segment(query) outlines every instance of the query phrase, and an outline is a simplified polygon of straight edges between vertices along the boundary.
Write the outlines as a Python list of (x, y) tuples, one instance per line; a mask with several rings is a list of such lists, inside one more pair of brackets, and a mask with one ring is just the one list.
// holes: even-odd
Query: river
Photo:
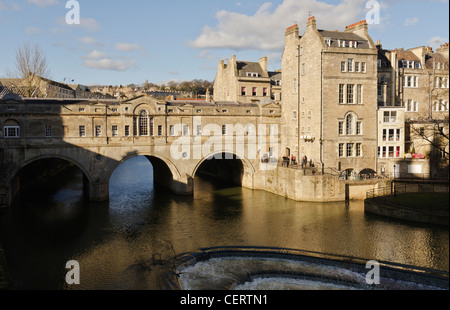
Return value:
[(12, 208), (0, 210), (0, 241), (4, 248), (14, 285), (17, 289), (73, 289), (66, 284), (66, 261), (75, 260), (80, 264), (80, 283), (75, 289), (159, 289), (163, 287), (158, 271), (153, 263), (183, 253), (197, 251), (202, 248), (218, 246), (248, 246), (286, 248), (356, 257), (372, 260), (378, 260), (448, 271), (449, 267), (449, 239), (448, 228), (402, 221), (366, 214), (362, 201), (327, 203), (315, 203), (297, 202), (267, 192), (235, 187), (196, 176), (194, 196), (179, 196), (153, 189), (152, 167), (146, 157), (136, 157), (122, 164), (111, 177), (109, 202), (96, 203), (83, 200), (81, 171), (76, 170), (68, 172), (48, 193), (24, 193)]

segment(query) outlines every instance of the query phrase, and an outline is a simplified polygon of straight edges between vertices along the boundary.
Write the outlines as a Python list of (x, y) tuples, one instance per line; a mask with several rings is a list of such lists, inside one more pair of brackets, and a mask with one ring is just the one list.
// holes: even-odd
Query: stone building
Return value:
[(281, 71), (273, 72), (268, 72), (268, 61), (267, 57), (260, 58), (258, 62), (240, 61), (236, 59), (236, 55), (233, 55), (226, 65), (223, 60), (219, 62), (218, 69), (214, 84), (214, 101), (223, 101), (247, 103), (266, 103), (270, 100), (280, 102), (281, 98)]
[(38, 98), (75, 98), (75, 91), (69, 85), (51, 80), (45, 78), (35, 77), (30, 79), (28, 83), (26, 79), (11, 78), (13, 79), (0, 79), (0, 83), (3, 88), (7, 90), (7, 93), (11, 93), (16, 94), (22, 97)]
[[(442, 46), (434, 52), (430, 47), (419, 47), (407, 49), (384, 50), (378, 41), (378, 95), (379, 117), (379, 145), (378, 154), (379, 162), (378, 173), (385, 173), (398, 176), (416, 174), (426, 175), (440, 172), (441, 168), (448, 168), (448, 96), (449, 78), (448, 55), (448, 43)], [(387, 128), (384, 119), (389, 113), (394, 113), (397, 120), (395, 124), (395, 137), (404, 137), (400, 144), (398, 140), (392, 141), (392, 128)]]
[(373, 173), (376, 169), (377, 131), (377, 49), (368, 33), (367, 23), (363, 21), (349, 26), (342, 32), (317, 29), (315, 17), (310, 17), (307, 23), (306, 32), (300, 37), (298, 25), (287, 28), (285, 35), (285, 47), (282, 57), (283, 80), (282, 87), (282, 102), (281, 153), (301, 158), (305, 156), (319, 166), (334, 169), (344, 176)]

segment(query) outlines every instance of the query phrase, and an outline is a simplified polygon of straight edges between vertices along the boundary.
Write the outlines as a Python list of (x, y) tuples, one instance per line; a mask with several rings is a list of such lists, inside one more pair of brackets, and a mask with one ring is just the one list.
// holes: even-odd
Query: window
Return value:
[(395, 137), (396, 141), (400, 141), (401, 137), (401, 129), (396, 129), (396, 135)]
[(242, 96), (246, 96), (246, 87), (242, 87), (241, 90), (241, 94)]
[(139, 136), (147, 136), (148, 134), (148, 115), (147, 111), (143, 110), (144, 111), (141, 111), (139, 118)]
[(18, 126), (5, 126), (4, 129), (4, 138), (19, 138), (20, 136), (20, 127)]
[(254, 87), (252, 89), (252, 96), (257, 96), (257, 89), (258, 88)]
[(346, 154), (347, 157), (353, 157), (354, 148), (354, 144), (352, 143), (347, 143)]
[(348, 84), (347, 87), (347, 104), (353, 104), (354, 102), (354, 86), (356, 85)]
[(344, 157), (344, 144), (340, 143), (342, 144), (339, 144), (338, 152), (338, 156), (340, 157)]
[(405, 105), (406, 111), (409, 112), (418, 112), (418, 102), (414, 102), (413, 100), (408, 100)]
[(277, 125), (275, 125), (271, 124), (269, 128), (269, 135), (272, 136), (276, 135), (277, 131)]
[(293, 83), (294, 83), (293, 86), (293, 92), (295, 95), (298, 91), (298, 85), (297, 80), (298, 79), (294, 78)]
[(383, 86), (382, 84), (378, 84), (378, 88), (377, 91), (378, 89), (377, 96), (379, 97), (383, 97)]
[(344, 104), (344, 91), (345, 85), (343, 84), (339, 84), (339, 104)]
[(348, 59), (348, 64), (347, 68), (348, 72), (353, 72), (353, 59)]
[(124, 132), (126, 137), (130, 136), (130, 126), (129, 125), (125, 125), (125, 132)]
[(45, 137), (52, 137), (52, 126), (50, 126), (46, 125), (45, 128)]
[(202, 134), (202, 126), (201, 125), (197, 125), (196, 135), (199, 136), (203, 135)]
[(341, 72), (346, 72), (346, 62), (344, 61), (342, 62), (341, 63)]
[(169, 132), (170, 136), (175, 136), (175, 129), (174, 125), (170, 125)]
[(118, 127), (117, 125), (113, 125), (112, 128), (112, 135), (113, 137), (117, 137), (118, 135)]
[(188, 125), (183, 125), (183, 136), (188, 136), (189, 134), (189, 129)]
[(222, 134), (225, 135), (227, 134), (227, 126), (226, 125), (222, 125)]
[(248, 135), (251, 135), (253, 132), (253, 125), (249, 124), (246, 126), (246, 131)]
[(311, 118), (312, 116), (312, 111), (308, 111), (308, 118)]
[(449, 108), (448, 103), (441, 99), (440, 100), (435, 102), (433, 105), (433, 111), (439, 112), (440, 111), (448, 111)]
[(79, 135), (80, 137), (84, 137), (86, 136), (86, 132), (85, 127), (86, 126), (82, 125), (80, 126), (79, 127)]
[(348, 114), (346, 118), (346, 134), (349, 135), (353, 135), (353, 123), (354, 121), (353, 116), (352, 114)]
[(366, 72), (366, 63), (365, 62), (361, 62), (361, 72)]
[(297, 111), (293, 111), (293, 119), (296, 120), (297, 118)]
[(150, 136), (154, 136), (154, 118), (152, 118), (154, 117), (150, 118), (150, 129), (149, 127), (150, 131)]
[(343, 121), (339, 121), (338, 126), (338, 134), (340, 135), (344, 135), (344, 123)]
[(362, 155), (362, 144), (360, 143), (356, 143), (356, 155), (357, 157), (361, 157)]
[(362, 91), (362, 85), (360, 84), (358, 84), (357, 87), (356, 101), (358, 101), (355, 103), (359, 104), (362, 104), (363, 102), (362, 103), (363, 98)]
[(386, 123), (396, 123), (397, 121), (397, 111), (384, 111), (383, 118), (383, 122)]
[(162, 125), (158, 125), (157, 129), (158, 131), (158, 136), (162, 136), (163, 134), (163, 126)]
[(306, 75), (306, 64), (304, 63), (302, 63), (301, 67), (302, 71), (301, 69), (302, 75)]
[(268, 96), (268, 88), (263, 88), (263, 96)]
[(363, 122), (359, 121), (357, 122), (356, 123), (356, 134), (358, 135), (362, 135), (362, 123)]
[(79, 112), (85, 112), (85, 108), (79, 108)]
[(403, 86), (409, 88), (417, 88), (418, 86), (418, 77), (416, 76), (404, 76), (403, 79)]
[(355, 62), (355, 72), (359, 72), (360, 70), (360, 63), (359, 62)]
[(95, 127), (95, 135), (96, 137), (100, 137), (102, 134), (102, 127), (98, 125), (96, 126)]

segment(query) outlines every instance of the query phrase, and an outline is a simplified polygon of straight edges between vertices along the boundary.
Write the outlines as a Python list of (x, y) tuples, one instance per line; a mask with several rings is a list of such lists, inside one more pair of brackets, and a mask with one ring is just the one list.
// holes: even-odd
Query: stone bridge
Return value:
[(24, 173), (31, 167), (39, 172), (40, 167), (49, 162), (69, 163), (75, 165), (84, 173), (84, 189), (92, 201), (109, 200), (109, 180), (114, 171), (121, 163), (136, 156), (146, 156), (153, 165), (155, 184), (163, 185), (178, 194), (192, 194), (195, 176), (200, 166), (212, 158), (231, 159), (221, 163), (221, 173), (245, 187), (254, 188), (254, 177), (257, 172), (273, 168), (272, 164), (260, 161), (263, 156), (270, 155), (277, 159), (279, 118), (281, 114), (280, 107), (272, 103), (266, 105), (177, 101), (161, 101), (149, 96), (142, 96), (125, 102), (111, 101), (36, 99), (0, 101), (0, 181), (0, 204), (9, 206), (20, 192), (23, 183), (31, 183), (30, 174)]

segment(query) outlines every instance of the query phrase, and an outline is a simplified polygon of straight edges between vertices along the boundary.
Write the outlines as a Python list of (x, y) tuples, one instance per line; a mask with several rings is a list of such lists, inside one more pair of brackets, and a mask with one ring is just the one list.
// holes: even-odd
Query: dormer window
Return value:
[(350, 48), (348, 47), (356, 48), (358, 44), (358, 42), (357, 41), (353, 41), (339, 40), (338, 43), (339, 47), (345, 47)]
[(258, 73), (252, 72), (247, 72), (247, 77), (257, 77), (260, 75)]
[(332, 42), (330, 38), (326, 38), (325, 41), (326, 45), (330, 47)]

